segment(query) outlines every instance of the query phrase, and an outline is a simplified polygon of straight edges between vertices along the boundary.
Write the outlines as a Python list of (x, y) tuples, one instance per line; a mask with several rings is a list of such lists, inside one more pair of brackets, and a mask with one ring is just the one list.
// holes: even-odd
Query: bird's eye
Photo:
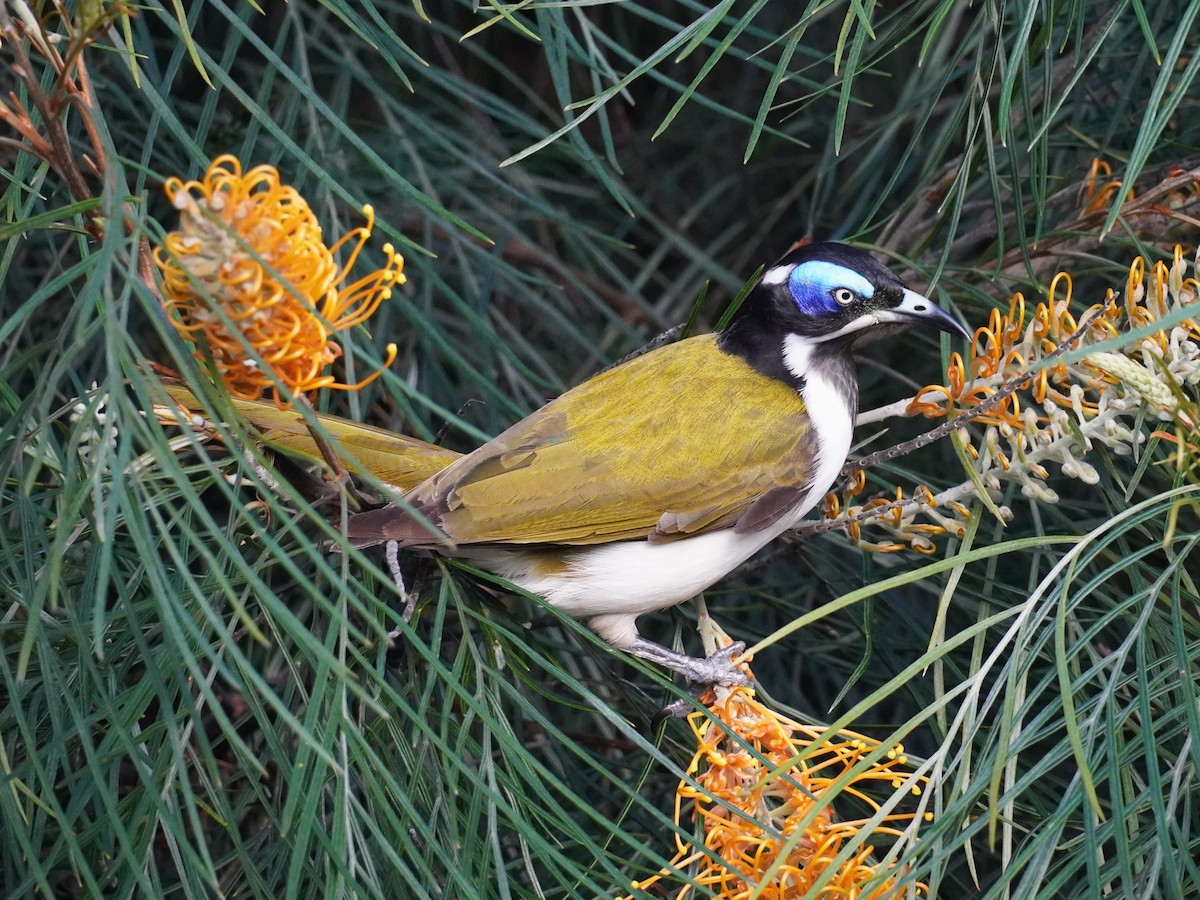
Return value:
[(837, 288), (832, 293), (833, 297), (837, 303), (843, 306), (849, 305), (857, 299), (855, 292), (847, 288)]

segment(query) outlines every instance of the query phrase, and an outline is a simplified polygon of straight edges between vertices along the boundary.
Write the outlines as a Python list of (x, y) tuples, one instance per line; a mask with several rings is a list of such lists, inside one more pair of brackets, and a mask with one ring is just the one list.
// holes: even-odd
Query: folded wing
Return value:
[[(815, 442), (802, 400), (795, 389), (757, 372), (740, 359), (719, 350), (712, 334), (662, 347), (583, 383), (477, 450), (453, 462), (404, 497), (454, 544), (588, 544), (630, 539), (670, 540), (722, 528), (761, 528), (775, 522), (804, 498), (815, 464)], [(429, 529), (397, 507), (365, 514), (352, 521), (352, 537), (363, 542), (393, 539), (412, 545), (433, 544)]]

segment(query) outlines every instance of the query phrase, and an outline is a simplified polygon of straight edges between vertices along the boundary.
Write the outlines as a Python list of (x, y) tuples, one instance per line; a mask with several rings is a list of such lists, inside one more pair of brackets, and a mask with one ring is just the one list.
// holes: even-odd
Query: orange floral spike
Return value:
[[(687, 717), (698, 746), (675, 795), (675, 823), (686, 833), (684, 810), (689, 807), (703, 831), (703, 852), (676, 833), (676, 853), (670, 867), (631, 886), (642, 891), (679, 872), (689, 882), (670, 896), (682, 900), (696, 896), (695, 887), (706, 888), (711, 896), (736, 900), (753, 896), (774, 900), (803, 896), (823, 879), (819, 897), (875, 900), (894, 895), (905, 872), (882, 869), (871, 862), (874, 847), (863, 846), (841, 864), (835, 863), (844, 846), (866, 828), (872, 817), (838, 821), (834, 809), (824, 798), (839, 780), (848, 781), (838, 793), (855, 798), (878, 814), (883, 804), (863, 788), (869, 785), (919, 796), (926, 779), (912, 779), (901, 769), (908, 761), (899, 745), (883, 753), (878, 742), (846, 730), (818, 744), (823, 731), (788, 719), (756, 701), (752, 688), (720, 688), (708, 714), (696, 712)], [(914, 819), (914, 813), (888, 812), (872, 825), (872, 835), (898, 835)], [(925, 884), (912, 885), (917, 897), (928, 893)]]
[[(163, 187), (180, 214), (180, 229), (169, 233), (154, 257), (163, 277), (162, 290), (170, 322), (183, 337), (197, 345), (197, 359), (211, 359), (217, 375), (235, 398), (258, 399), (271, 389), (280, 408), (288, 406), (277, 385), (296, 395), (321, 388), (356, 390), (378, 378), (382, 369), (353, 385), (339, 383), (325, 370), (343, 354), (330, 337), (364, 322), (404, 279), (402, 258), (389, 243), (384, 245), (385, 267), (348, 284), (344, 284), (374, 228), (374, 209), (365, 205), (366, 224), (351, 230), (330, 247), (325, 246), (320, 225), (303, 197), (292, 187), (282, 184), (277, 169), (263, 164), (243, 174), (240, 161), (228, 154), (214, 160), (201, 181), (168, 178)], [(396, 345), (388, 344), (385, 368), (395, 360)], [(351, 246), (345, 265), (335, 262), (338, 251)]]

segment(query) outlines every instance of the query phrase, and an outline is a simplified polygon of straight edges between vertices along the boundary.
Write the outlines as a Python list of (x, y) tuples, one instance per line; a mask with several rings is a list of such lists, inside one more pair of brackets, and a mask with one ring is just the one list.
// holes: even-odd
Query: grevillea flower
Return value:
[[(958, 443), (971, 478), (936, 494), (923, 487), (871, 523), (890, 533), (887, 542), (863, 541), (856, 521), (847, 526), (853, 540), (866, 549), (932, 551), (931, 533), (960, 533), (969, 516), (963, 501), (1000, 490), (1003, 482), (1018, 483), (1025, 498), (1055, 503), (1059, 496), (1046, 482), (1053, 466), (1064, 475), (1094, 485), (1101, 475), (1087, 457), (1099, 443), (1117, 455), (1128, 455), (1147, 438), (1140, 422), (1146, 418), (1175, 423), (1183, 432), (1174, 442), (1185, 445), (1195, 443), (1196, 418), (1188, 412), (1187, 393), (1200, 383), (1200, 282), (1178, 246), (1170, 265), (1136, 258), (1130, 266), (1123, 294), (1109, 290), (1103, 303), (1093, 305), (1077, 317), (1071, 310), (1072, 284), (1069, 274), (1060, 272), (1051, 283), (1048, 298), (1029, 311), (1023, 294), (1013, 296), (1007, 314), (993, 309), (988, 325), (977, 329), (968, 360), (952, 353), (944, 383), (925, 386), (912, 398), (859, 415), (859, 425), (898, 415), (940, 418), (981, 405), (1014, 380), (1023, 387), (957, 430)], [(853, 498), (862, 491), (866, 481), (860, 477), (841, 494), (828, 497), (823, 509), (825, 516), (854, 515), (874, 506), (892, 503), (891, 497), (853, 506)], [(1074, 354), (1047, 361), (1048, 356), (1076, 332), (1081, 322), (1088, 323)], [(1121, 340), (1136, 329), (1150, 333)], [(1012, 516), (1006, 507), (998, 507), (1004, 517)]]
[[(200, 182), (168, 178), (164, 189), (180, 213), (180, 230), (169, 233), (154, 257), (163, 277), (162, 290), (170, 321), (182, 335), (197, 346), (197, 359), (211, 358), (215, 371), (234, 397), (256, 400), (279, 382), (295, 395), (321, 388), (358, 389), (378, 377), (379, 371), (355, 385), (340, 384), (326, 370), (343, 352), (330, 336), (363, 323), (391, 293), (393, 286), (404, 282), (403, 259), (390, 244), (384, 244), (385, 267), (347, 284), (348, 276), (374, 227), (374, 209), (365, 205), (366, 225), (351, 230), (330, 247), (325, 245), (319, 223), (303, 197), (293, 188), (282, 183), (277, 169), (263, 164), (243, 174), (241, 163), (230, 154), (216, 158)], [(347, 260), (339, 266), (336, 254), (349, 245)], [(389, 344), (385, 367), (395, 359), (396, 347)], [(275, 389), (277, 405), (286, 405)]]
[[(703, 833), (703, 850), (676, 836), (677, 851), (669, 868), (631, 886), (642, 891), (677, 871), (685, 874), (689, 883), (673, 894), (676, 900), (685, 900), (697, 885), (724, 899), (759, 897), (770, 900), (799, 897), (827, 878), (815, 897), (868, 899), (895, 896), (902, 873), (872, 863), (873, 846), (862, 845), (840, 864), (834, 861), (844, 846), (868, 826), (872, 835), (900, 835), (899, 823), (910, 824), (915, 814), (890, 810), (872, 821), (885, 805), (892, 806), (904, 795), (920, 795), (926, 779), (901, 771), (908, 761), (899, 745), (883, 752), (878, 742), (846, 730), (817, 744), (823, 731), (787, 719), (758, 702), (749, 687), (719, 688), (709, 715), (699, 711), (687, 717), (698, 745), (687, 772), (695, 781), (682, 780), (677, 788), (674, 818), (681, 830), (688, 830), (687, 815), (696, 818)], [(827, 799), (837, 783), (842, 796), (859, 801), (873, 813), (867, 819), (839, 820)], [(881, 786), (892, 797), (882, 805), (873, 795)], [(924, 885), (910, 884), (911, 895), (924, 896)]]
[[(1003, 480), (1019, 480), (1027, 497), (1053, 502), (1058, 497), (1041, 483), (1047, 477), (1046, 462), (1055, 463), (1063, 474), (1092, 484), (1100, 478), (1093, 466), (1080, 458), (1099, 441), (1118, 454), (1129, 454), (1145, 437), (1129, 420), (1145, 412), (1169, 422), (1179, 405), (1169, 384), (1185, 387), (1200, 383), (1200, 318), (1175, 315), (1175, 322), (1131, 344), (1100, 348), (1074, 363), (1061, 362), (1042, 368), (1038, 364), (1079, 326), (1070, 309), (1071, 279), (1061, 272), (1051, 285), (1049, 300), (1038, 304), (1027, 322), (1024, 298), (1017, 293), (1006, 316), (994, 310), (988, 326), (977, 330), (969, 364), (952, 354), (946, 384), (923, 387), (910, 403), (909, 412), (941, 418), (952, 408), (970, 408), (992, 395), (1001, 383), (1030, 371), (1027, 391), (1014, 394), (975, 422), (988, 426), (980, 441), (973, 434), (962, 435), (968, 452), (993, 488)], [(1176, 248), (1172, 266), (1159, 262), (1148, 268), (1141, 257), (1131, 264), (1123, 297), (1110, 290), (1104, 303), (1089, 307), (1078, 321), (1092, 321), (1080, 343), (1084, 349), (1156, 323), (1195, 304), (1200, 297), (1200, 284), (1191, 276), (1181, 248)]]
[(1166, 180), (1139, 197), (1120, 179), (1113, 176), (1112, 165), (1099, 158), (1094, 158), (1083, 183), (1081, 213), (1086, 218), (1105, 214), (1120, 192), (1124, 222), (1135, 234), (1158, 246), (1162, 247), (1164, 225), (1174, 221), (1192, 229), (1200, 224), (1188, 211), (1194, 209), (1200, 197), (1200, 182), (1194, 172), (1175, 165), (1166, 173)]

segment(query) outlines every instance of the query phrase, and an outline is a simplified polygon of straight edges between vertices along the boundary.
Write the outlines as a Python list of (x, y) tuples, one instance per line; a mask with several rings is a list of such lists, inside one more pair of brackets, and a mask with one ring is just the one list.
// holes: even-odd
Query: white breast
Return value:
[(616, 647), (628, 646), (637, 634), (634, 621), (638, 615), (667, 608), (692, 598), (727, 574), (793, 523), (797, 517), (790, 517), (766, 532), (741, 533), (729, 528), (669, 542), (630, 541), (561, 550), (565, 567), (546, 566), (544, 555), (506, 549), (490, 549), (483, 557), (470, 553), (479, 563), (576, 618), (587, 619), (592, 627)]
[(811, 365), (814, 345), (798, 335), (790, 334), (784, 339), (784, 362), (789, 370), (804, 381), (803, 396), (811, 423), (818, 437), (819, 459), (811, 481), (810, 508), (824, 496), (834, 484), (849, 453), (852, 441), (855, 412), (848, 404), (848, 398), (822, 374), (820, 367)]

